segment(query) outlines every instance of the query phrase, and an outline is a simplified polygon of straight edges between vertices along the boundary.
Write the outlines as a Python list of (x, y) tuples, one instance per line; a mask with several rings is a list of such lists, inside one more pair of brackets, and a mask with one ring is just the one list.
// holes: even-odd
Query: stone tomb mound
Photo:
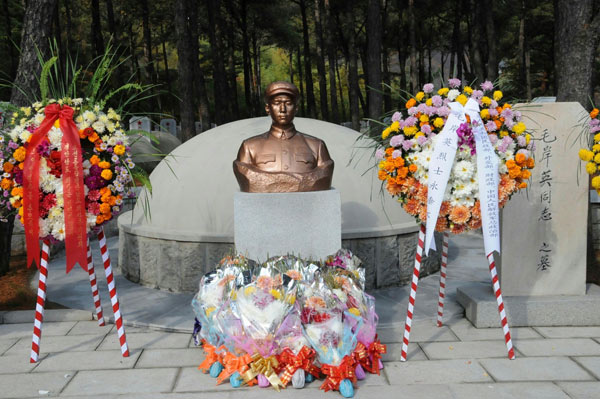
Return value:
[[(271, 118), (262, 117), (236, 121), (204, 132), (178, 147), (156, 167), (150, 177), (153, 188), (152, 195), (142, 193), (133, 211), (122, 214), (119, 218), (120, 239), (119, 248), (119, 264), (125, 277), (137, 283), (166, 290), (196, 292), (200, 277), (207, 272), (224, 256), (234, 252), (234, 193), (240, 191), (231, 166), (240, 144), (244, 139), (268, 131)], [(335, 163), (332, 186), (341, 193), (342, 247), (350, 250), (365, 263), (367, 289), (404, 284), (410, 281), (417, 244), (418, 226), (387, 193), (382, 193), (369, 143), (355, 131), (336, 124), (305, 118), (294, 118), (297, 130), (324, 140)], [(439, 255), (433, 252), (422, 264), (422, 276), (439, 270)]]

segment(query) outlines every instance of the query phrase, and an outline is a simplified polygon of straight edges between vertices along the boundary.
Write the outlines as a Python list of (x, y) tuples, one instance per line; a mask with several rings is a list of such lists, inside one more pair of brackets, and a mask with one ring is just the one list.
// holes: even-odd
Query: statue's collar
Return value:
[(272, 125), (269, 131), (270, 135), (278, 139), (287, 140), (291, 139), (296, 133), (295, 127), (292, 123), (291, 125), (285, 128), (283, 128), (277, 127)]

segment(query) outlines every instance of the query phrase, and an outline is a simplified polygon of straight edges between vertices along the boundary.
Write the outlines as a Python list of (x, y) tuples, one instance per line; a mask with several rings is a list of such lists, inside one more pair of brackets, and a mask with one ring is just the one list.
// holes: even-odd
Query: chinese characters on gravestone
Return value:
[(585, 281), (586, 273), (588, 185), (587, 179), (577, 179), (579, 146), (572, 145), (573, 138), (581, 134), (587, 113), (578, 103), (546, 103), (541, 105), (514, 107), (521, 111), (529, 130), (535, 139), (536, 147), (534, 155), (536, 162), (527, 190), (522, 190), (511, 199), (503, 209), (501, 230), (502, 248), (500, 281), (504, 296), (584, 295), (586, 288)]
[[(542, 148), (542, 156), (536, 167), (541, 168), (541, 176), (539, 180), (541, 211), (538, 219), (540, 223), (546, 223), (552, 220), (552, 214), (551, 210), (552, 200), (552, 171), (550, 161), (552, 154), (552, 144), (557, 140), (556, 136), (552, 136), (548, 129), (544, 129), (539, 144)], [(542, 271), (546, 271), (552, 266), (551, 261), (551, 255), (552, 249), (549, 243), (542, 236), (542, 241), (539, 250), (540, 259), (537, 270)]]

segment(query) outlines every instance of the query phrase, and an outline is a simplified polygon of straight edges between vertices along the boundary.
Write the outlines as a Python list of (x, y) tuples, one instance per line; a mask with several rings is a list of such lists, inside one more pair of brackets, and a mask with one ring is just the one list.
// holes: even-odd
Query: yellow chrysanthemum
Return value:
[(529, 146), (530, 141), (532, 136), (530, 134), (526, 134), (525, 137), (527, 146), (528, 144)]
[(381, 136), (384, 140), (390, 135), (391, 131), (390, 127), (387, 128), (383, 131)]
[(415, 96), (416, 100), (420, 102), (421, 101), (422, 101), (425, 95), (425, 93), (421, 91), (422, 92), (418, 92)]
[(596, 164), (600, 164), (600, 154), (596, 154), (593, 159)]
[(520, 135), (525, 132), (526, 128), (525, 124), (522, 122), (518, 122), (518, 123), (514, 125), (512, 130), (518, 135)]
[(502, 99), (503, 95), (503, 93), (499, 90), (495, 90), (493, 94), (493, 99), (496, 101), (500, 101)]
[(458, 97), (457, 95), (456, 101), (460, 103), (460, 104), (464, 106), (466, 103), (468, 99), (466, 95), (462, 94), (461, 93)]
[(442, 118), (438, 117), (434, 120), (434, 122), (433, 123), (435, 127), (440, 128), (444, 125), (444, 120)]
[(501, 130), (499, 134), (499, 137), (502, 138), (508, 135), (508, 131), (504, 130)]
[(416, 134), (417, 130), (418, 129), (414, 126), (408, 126), (403, 128), (404, 134), (408, 136), (412, 136), (412, 135)]
[(109, 169), (104, 169), (101, 173), (101, 177), (105, 180), (111, 180), (113, 176), (113, 174), (111, 170)]
[(481, 109), (480, 115), (482, 119), (487, 119), (491, 116), (489, 114), (489, 109), (485, 108), (482, 111)]
[(421, 123), (422, 122), (428, 122), (429, 120), (429, 119), (428, 115), (424, 114), (422, 115), (421, 115), (419, 119)]
[(398, 132), (400, 127), (400, 123), (397, 121), (396, 121), (392, 123), (392, 125), (388, 128), (393, 132)]
[(114, 154), (119, 155), (117, 156), (122, 156), (125, 152), (126, 149), (125, 146), (118, 144), (120, 145), (116, 145), (113, 149)]
[(280, 300), (282, 299), (282, 295), (281, 292), (275, 289), (271, 289), (269, 292), (275, 299)]
[(586, 172), (589, 174), (593, 174), (597, 171), (597, 167), (595, 163), (591, 162), (588, 162), (586, 165)]
[(17, 162), (23, 162), (26, 156), (26, 150), (25, 148), (21, 146), (22, 147), (17, 148), (13, 154), (13, 156)]
[(463, 88), (463, 92), (470, 96), (472, 94), (473, 90), (470, 86), (466, 86)]
[(442, 96), (446, 96), (448, 94), (449, 90), (449, 88), (443, 87), (445, 88), (440, 88), (438, 91), (438, 95)]
[(587, 162), (592, 160), (594, 157), (594, 153), (591, 151), (587, 149), (583, 149), (583, 148), (579, 150), (579, 155), (580, 159)]
[(600, 152), (600, 144), (594, 144), (592, 147), (592, 151), (595, 152)]
[(598, 189), (600, 188), (600, 176), (594, 176), (596, 177), (592, 178), (591, 184), (593, 188)]
[(594, 137), (594, 141), (595, 143), (599, 143), (600, 141), (600, 133), (597, 133)]
[(427, 106), (432, 106), (432, 99), (430, 98), (428, 99), (427, 99), (425, 103), (426, 103)]
[(482, 105), (489, 107), (491, 104), (491, 99), (489, 97), (485, 96), (481, 98)]
[(420, 131), (415, 134), (415, 138), (422, 137), (420, 136), (425, 136), (425, 134), (421, 131)]

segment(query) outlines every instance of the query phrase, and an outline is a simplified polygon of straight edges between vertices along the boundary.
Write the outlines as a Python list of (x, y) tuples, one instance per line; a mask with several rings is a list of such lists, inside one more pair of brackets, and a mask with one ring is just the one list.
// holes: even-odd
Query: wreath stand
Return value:
[[(406, 319), (401, 354), (401, 361), (406, 361), (415, 302), (416, 294), (418, 286), (421, 262), (424, 246), (426, 227), (424, 223), (421, 223), (418, 238), (418, 245), (416, 254)], [(497, 301), (499, 314), (507, 348), (509, 359), (514, 360), (515, 356), (503, 301), (494, 259), (493, 252), (487, 255), (494, 293)], [(441, 328), (442, 324), (445, 294), (445, 287), (448, 249), (448, 241), (449, 237), (448, 232), (443, 232), (442, 260), (440, 274), (440, 279), (438, 303), (437, 326)]]
[[(31, 352), (30, 363), (36, 363), (39, 358), (39, 354), (45, 303), (46, 297), (46, 283), (48, 275), (48, 265), (50, 241), (45, 239), (43, 242), (39, 273), (38, 289)], [(122, 317), (120, 310), (112, 268), (103, 228), (101, 227), (97, 235), (100, 248), (112, 306), (116, 324), (118, 337), (123, 357), (129, 357), (129, 352)], [(87, 239), (87, 266), (94, 304), (99, 326), (105, 325), (96, 279), (89, 238)]]

